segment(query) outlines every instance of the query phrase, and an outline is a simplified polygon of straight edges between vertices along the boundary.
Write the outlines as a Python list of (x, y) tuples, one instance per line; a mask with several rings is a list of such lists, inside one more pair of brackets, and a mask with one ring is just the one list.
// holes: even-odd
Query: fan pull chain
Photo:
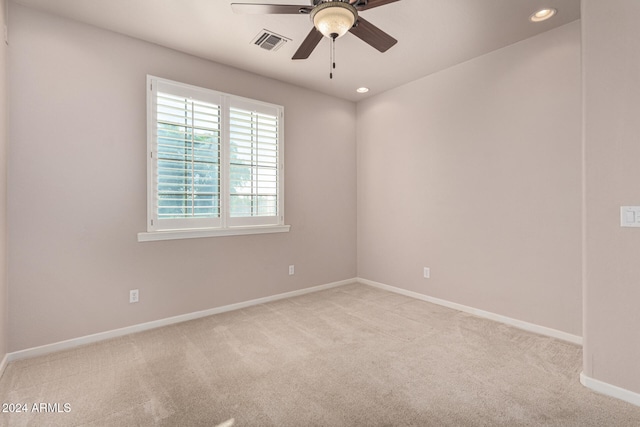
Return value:
[(336, 35), (332, 34), (331, 40), (330, 53), (330, 79), (334, 78), (333, 77), (333, 71), (336, 67), (335, 60), (335, 45)]
[[(333, 71), (332, 67), (333, 57), (331, 49), (332, 49), (330, 45), (330, 71), (329, 75), (331, 80), (333, 77)], [(332, 44), (334, 43), (332, 40)]]

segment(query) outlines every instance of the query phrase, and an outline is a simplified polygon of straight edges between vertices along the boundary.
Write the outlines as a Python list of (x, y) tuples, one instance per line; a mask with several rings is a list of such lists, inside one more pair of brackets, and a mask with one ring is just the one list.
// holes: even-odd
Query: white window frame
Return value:
[[(223, 236), (288, 232), (291, 226), (284, 224), (284, 107), (203, 88), (148, 75), (147, 80), (147, 231), (138, 233), (138, 241), (148, 241)], [(168, 93), (220, 105), (221, 128), (220, 137), (220, 214), (218, 218), (157, 219), (157, 160), (155, 154), (157, 150), (157, 94), (159, 90)], [(231, 218), (230, 211), (229, 173), (230, 169), (230, 123), (229, 112), (232, 107), (278, 116), (277, 185), (277, 216), (258, 216), (238, 218)]]

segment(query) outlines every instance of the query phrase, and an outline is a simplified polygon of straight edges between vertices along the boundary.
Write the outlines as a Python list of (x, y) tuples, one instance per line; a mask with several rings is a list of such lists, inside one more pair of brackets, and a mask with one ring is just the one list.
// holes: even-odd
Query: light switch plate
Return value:
[(640, 206), (621, 206), (620, 211), (620, 227), (640, 227)]

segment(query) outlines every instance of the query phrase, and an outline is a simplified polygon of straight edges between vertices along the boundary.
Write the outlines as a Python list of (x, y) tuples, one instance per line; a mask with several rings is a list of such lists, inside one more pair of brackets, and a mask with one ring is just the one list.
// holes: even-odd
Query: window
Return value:
[(139, 241), (151, 240), (289, 231), (289, 226), (284, 225), (283, 202), (283, 107), (148, 76), (148, 141), (147, 232), (138, 234)]

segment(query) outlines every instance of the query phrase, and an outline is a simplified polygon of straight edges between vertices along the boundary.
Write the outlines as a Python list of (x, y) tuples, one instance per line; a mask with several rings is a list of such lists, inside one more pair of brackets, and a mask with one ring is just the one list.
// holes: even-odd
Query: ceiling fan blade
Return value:
[(362, 40), (381, 52), (385, 52), (390, 48), (397, 43), (397, 40), (364, 19), (358, 16), (357, 24), (349, 30), (353, 34)]
[(358, 11), (362, 11), (380, 6), (399, 1), (400, 0), (369, 0), (366, 2), (367, 3), (360, 6), (355, 6), (357, 7)]
[(241, 14), (308, 14), (313, 8), (312, 6), (304, 5), (292, 5), (270, 4), (242, 3), (232, 3), (231, 6), (234, 13)]
[(293, 60), (302, 59), (307, 59), (321, 40), (323, 36), (314, 26), (292, 58)]

